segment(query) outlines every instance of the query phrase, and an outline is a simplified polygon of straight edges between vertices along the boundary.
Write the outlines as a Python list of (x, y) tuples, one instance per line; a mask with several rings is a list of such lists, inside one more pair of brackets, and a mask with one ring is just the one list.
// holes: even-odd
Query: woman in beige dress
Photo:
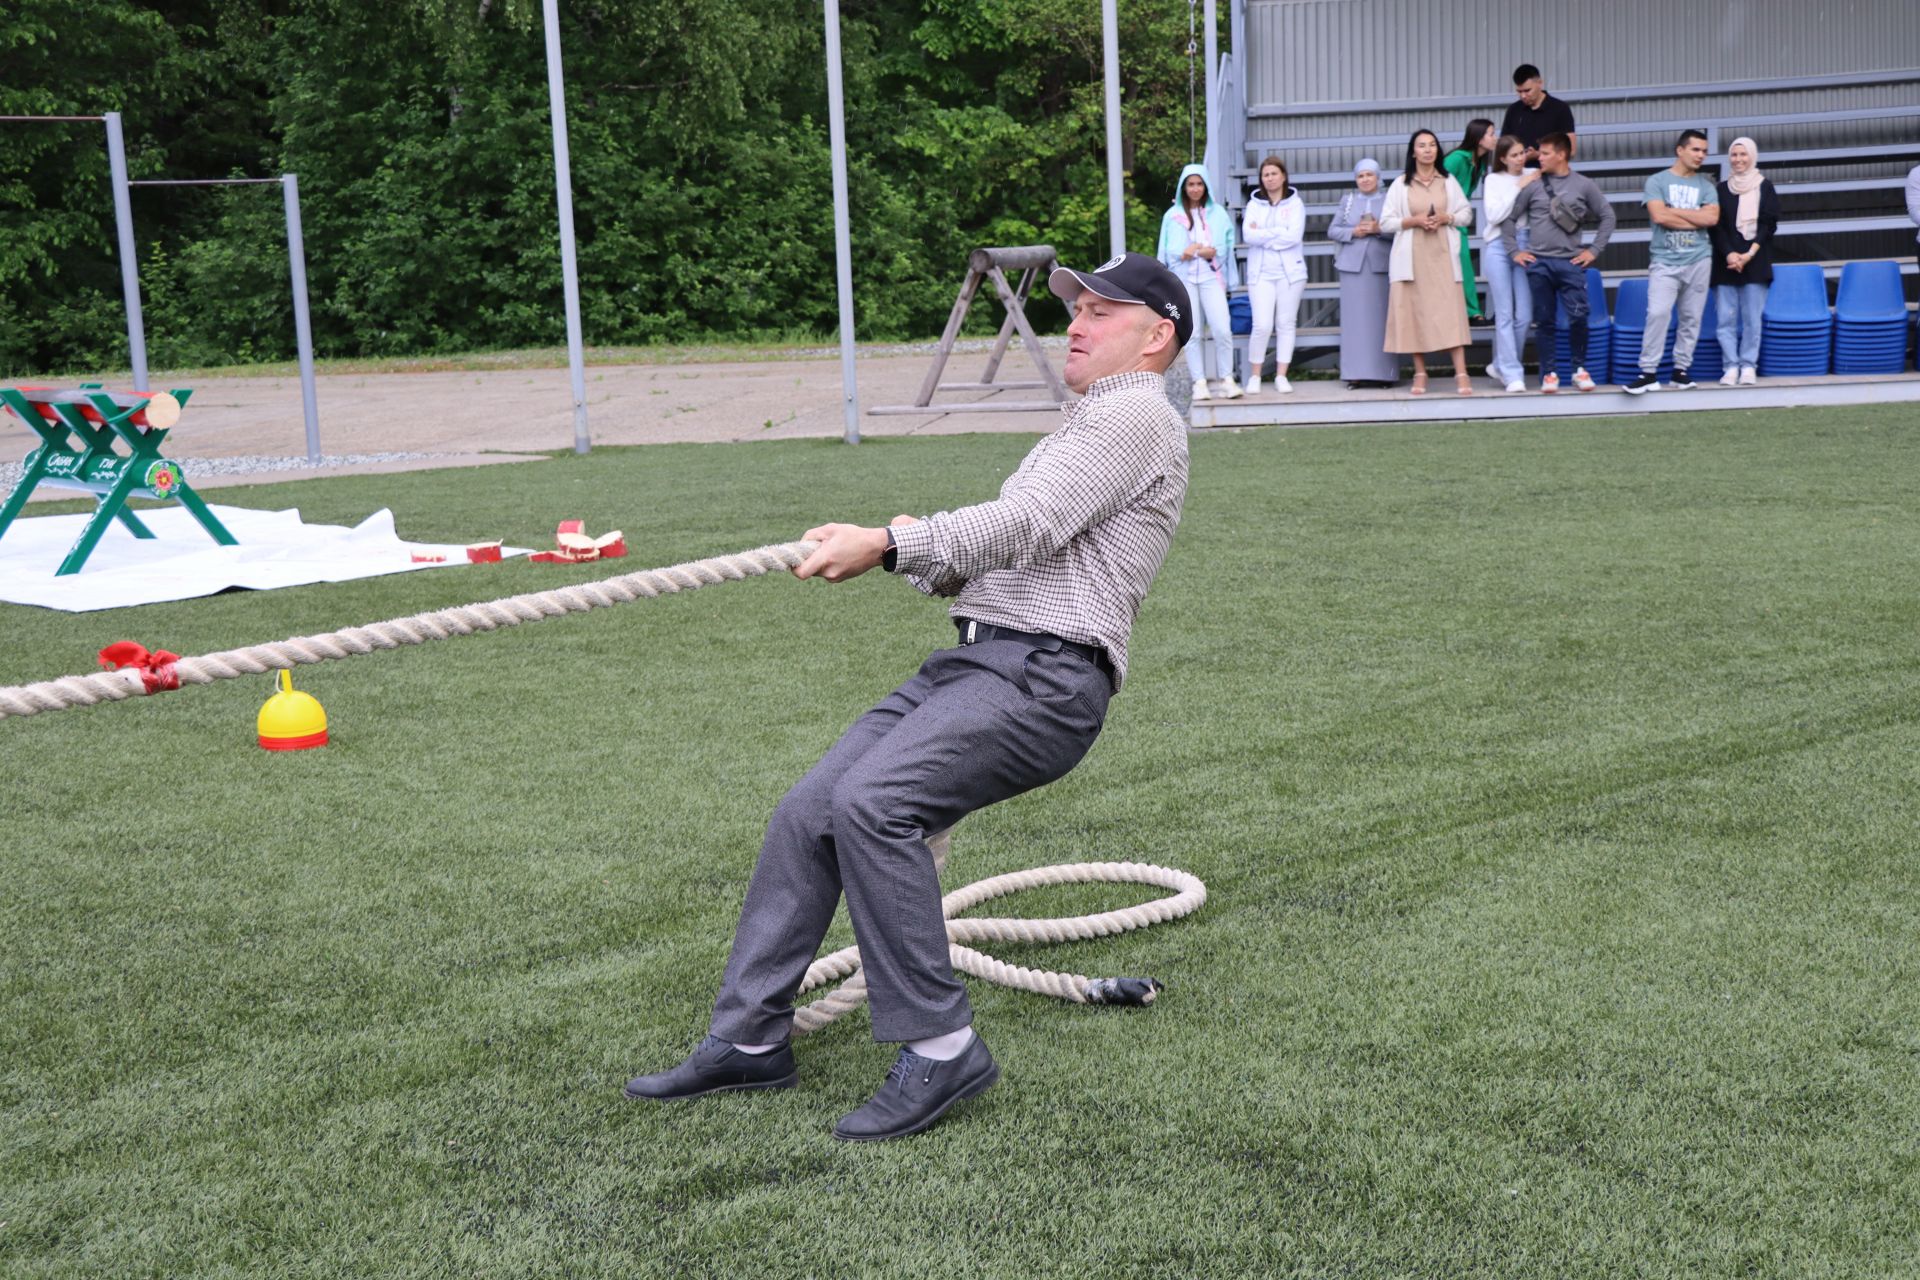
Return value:
[(1411, 354), (1414, 368), (1412, 394), (1426, 394), (1425, 352), (1448, 351), (1453, 359), (1458, 394), (1472, 394), (1464, 353), (1470, 338), (1462, 282), (1460, 240), (1474, 216), (1465, 191), (1439, 166), (1440, 146), (1436, 134), (1424, 129), (1414, 132), (1408, 144), (1405, 171), (1389, 188), (1380, 222), (1382, 231), (1394, 236), (1389, 265), (1390, 286), (1385, 351)]

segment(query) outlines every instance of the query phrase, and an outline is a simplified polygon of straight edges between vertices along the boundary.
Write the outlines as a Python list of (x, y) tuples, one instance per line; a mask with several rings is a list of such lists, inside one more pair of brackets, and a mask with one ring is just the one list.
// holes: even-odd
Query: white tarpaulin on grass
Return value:
[[(465, 546), (404, 542), (397, 536), (392, 513), (384, 508), (352, 527), (303, 523), (298, 510), (264, 511), (213, 505), (212, 510), (238, 541), (238, 546), (219, 547), (182, 507), (172, 506), (137, 513), (156, 537), (138, 540), (117, 521), (105, 532), (81, 573), (60, 578), (55, 572), (90, 517), (87, 513), (17, 519), (0, 540), (0, 601), (78, 612), (192, 598), (235, 588), (262, 590), (469, 564)], [(529, 554), (525, 548), (502, 548), (503, 557)]]

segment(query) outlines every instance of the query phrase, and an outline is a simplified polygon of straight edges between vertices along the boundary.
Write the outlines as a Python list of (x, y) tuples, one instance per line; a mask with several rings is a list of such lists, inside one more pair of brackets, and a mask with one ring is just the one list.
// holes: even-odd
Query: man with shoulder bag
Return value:
[[(1538, 146), (1542, 179), (1523, 188), (1515, 200), (1512, 214), (1501, 226), (1501, 236), (1512, 263), (1525, 268), (1533, 302), (1535, 354), (1541, 369), (1541, 392), (1551, 395), (1561, 389), (1554, 365), (1555, 303), (1566, 312), (1574, 387), (1586, 393), (1597, 385), (1585, 367), (1588, 341), (1589, 306), (1585, 270), (1607, 246), (1617, 221), (1605, 196), (1593, 181), (1570, 170), (1571, 139), (1559, 132), (1542, 138)], [(1520, 250), (1515, 228), (1524, 221), (1529, 233), (1529, 247)], [(1592, 246), (1582, 245), (1582, 230), (1590, 221), (1597, 227)]]

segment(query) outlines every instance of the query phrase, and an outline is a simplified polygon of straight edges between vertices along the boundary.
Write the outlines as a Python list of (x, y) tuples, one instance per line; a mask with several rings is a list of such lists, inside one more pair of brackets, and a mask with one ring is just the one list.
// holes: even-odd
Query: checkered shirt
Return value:
[(1130, 630), (1179, 522), (1189, 472), (1186, 427), (1167, 398), (1165, 380), (1159, 373), (1132, 372), (1099, 379), (1079, 402), (1066, 407), (1062, 425), (1039, 442), (1002, 486), (998, 500), (944, 512), (893, 530), (897, 551), (894, 568), (931, 596), (957, 596), (950, 615), (1104, 647), (1113, 665), (1116, 689), (1126, 676)]

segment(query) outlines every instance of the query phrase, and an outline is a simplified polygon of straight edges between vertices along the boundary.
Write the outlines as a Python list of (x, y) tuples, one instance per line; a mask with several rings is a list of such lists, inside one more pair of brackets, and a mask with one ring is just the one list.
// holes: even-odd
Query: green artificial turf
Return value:
[[(699, 1038), (766, 815), (842, 728), (949, 637), (938, 606), (880, 574), (837, 587), (776, 577), (299, 671), (332, 718), (331, 746), (282, 756), (251, 745), (264, 677), (0, 724), (0, 1276), (1897, 1277), (1920, 1270), (1920, 963), (1916, 963), (1920, 620), (1915, 588), (1920, 413), (1891, 407), (1197, 437), (1184, 524), (1135, 634), (1134, 671), (1093, 754), (1063, 782), (970, 818), (957, 832), (949, 881), (1086, 857), (1162, 862), (1203, 876), (1212, 896), (1197, 916), (1121, 938), (996, 952), (1019, 964), (1166, 980), (1150, 1010), (1087, 1009), (972, 983), (978, 1024), (1005, 1068), (1000, 1085), (915, 1141), (848, 1147), (827, 1130), (879, 1083), (890, 1059), (859, 1013), (800, 1044), (800, 1088), (664, 1107), (622, 1101), (624, 1078), (673, 1063)], [(884, 518), (989, 497), (1031, 441), (996, 437), (606, 449), (514, 467), (304, 482), (217, 495), (346, 522), (391, 505), (405, 537), (543, 542), (559, 517), (625, 530), (635, 557), (611, 567), (503, 564), (74, 616), (0, 605), (0, 684), (81, 671), (113, 639), (200, 653), (791, 539), (817, 520)], [(1101, 911), (1154, 890), (1055, 889), (997, 903), (993, 915)]]

